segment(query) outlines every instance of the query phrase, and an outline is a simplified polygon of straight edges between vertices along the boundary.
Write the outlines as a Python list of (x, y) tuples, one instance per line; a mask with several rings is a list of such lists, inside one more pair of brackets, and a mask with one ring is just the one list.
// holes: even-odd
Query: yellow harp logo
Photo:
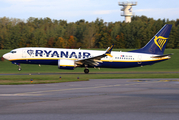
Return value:
[(154, 41), (155, 43), (160, 49), (162, 52), (162, 49), (168, 38), (167, 38), (160, 36), (157, 37), (156, 35)]

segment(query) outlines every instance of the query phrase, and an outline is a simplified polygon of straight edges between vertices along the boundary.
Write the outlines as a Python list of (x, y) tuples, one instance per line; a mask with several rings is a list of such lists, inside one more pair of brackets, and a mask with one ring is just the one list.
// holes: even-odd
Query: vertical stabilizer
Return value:
[(135, 52), (144, 53), (153, 54), (157, 54), (162, 55), (164, 52), (168, 39), (172, 26), (171, 24), (168, 24), (164, 25), (154, 37), (142, 48), (137, 50), (131, 51), (129, 52)]

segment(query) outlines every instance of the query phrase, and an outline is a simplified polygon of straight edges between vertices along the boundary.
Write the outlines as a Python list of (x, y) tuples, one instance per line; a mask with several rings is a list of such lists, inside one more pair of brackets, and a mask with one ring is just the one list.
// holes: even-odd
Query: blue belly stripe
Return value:
[[(99, 63), (99, 65), (95, 67), (97, 67), (112, 68), (126, 68), (135, 67), (149, 65), (155, 64), (155, 63), (167, 60), (167, 59), (163, 60), (154, 61), (140, 62), (142, 63), (134, 62), (107, 62)], [(15, 60), (10, 62), (14, 63), (12, 64), (16, 63), (16, 64), (20, 63), (25, 64), (34, 64), (49, 65), (58, 65), (58, 60)], [(95, 66), (92, 66), (90, 67), (94, 67)]]

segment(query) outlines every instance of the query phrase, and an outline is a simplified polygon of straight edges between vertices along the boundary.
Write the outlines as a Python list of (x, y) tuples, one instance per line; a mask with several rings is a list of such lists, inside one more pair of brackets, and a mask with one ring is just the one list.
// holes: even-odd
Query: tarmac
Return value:
[(162, 78), (164, 79), (93, 79), (88, 81), (74, 82), (63, 83), (47, 84), (16, 85), (0, 85), (0, 120), (55, 120), (95, 120), (145, 120), (175, 120), (179, 119), (179, 79), (168, 79)]

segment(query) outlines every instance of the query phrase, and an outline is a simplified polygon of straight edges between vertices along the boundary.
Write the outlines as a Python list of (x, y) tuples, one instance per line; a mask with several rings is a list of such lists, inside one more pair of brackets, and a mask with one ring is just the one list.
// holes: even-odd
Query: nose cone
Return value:
[(3, 58), (7, 60), (9, 60), (9, 54), (7, 53), (3, 55)]

